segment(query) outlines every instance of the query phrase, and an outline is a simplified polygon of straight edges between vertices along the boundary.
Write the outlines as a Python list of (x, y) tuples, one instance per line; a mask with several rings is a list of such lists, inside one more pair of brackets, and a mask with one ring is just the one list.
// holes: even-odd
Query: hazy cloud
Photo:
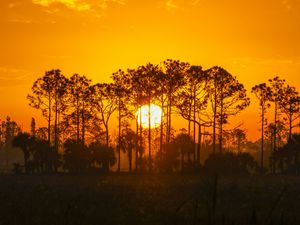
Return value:
[(166, 7), (169, 9), (177, 9), (180, 7), (173, 1), (175, 0), (167, 0), (166, 3)]
[(121, 5), (126, 5), (125, 1), (123, 0), (102, 0), (102, 1), (98, 6), (103, 9), (104, 9), (108, 8), (108, 4), (111, 3), (115, 3)]
[(80, 11), (90, 10), (92, 5), (84, 1), (76, 0), (32, 0), (33, 3), (36, 4), (47, 7), (54, 4), (62, 4), (71, 9), (77, 10)]
[(282, 5), (283, 5), (285, 9), (289, 11), (292, 7), (291, 2), (288, 0), (282, 0)]
[(194, 6), (198, 4), (201, 0), (193, 0), (191, 4)]
[(93, 8), (99, 8), (104, 9), (108, 8), (109, 3), (113, 3), (121, 5), (125, 5), (126, 4), (124, 0), (96, 0), (98, 1), (92, 0), (32, 0), (33, 3), (39, 5), (47, 7), (51, 6), (55, 4), (61, 4), (65, 6), (70, 9), (80, 11), (87, 11), (92, 9)]
[(11, 67), (0, 67), (0, 87), (9, 87), (23, 84), (28, 80), (28, 76), (29, 72), (25, 70), (13, 68)]

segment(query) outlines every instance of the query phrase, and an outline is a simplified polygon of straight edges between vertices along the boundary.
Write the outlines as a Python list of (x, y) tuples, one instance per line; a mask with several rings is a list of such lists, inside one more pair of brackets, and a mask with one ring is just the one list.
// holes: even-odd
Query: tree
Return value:
[[(181, 87), (176, 96), (175, 100), (177, 109), (179, 113), (184, 119), (188, 120), (188, 135), (192, 136), (191, 135), (191, 123), (193, 123), (193, 140), (195, 144), (194, 157), (194, 162), (198, 162), (200, 165), (200, 153), (202, 134), (201, 127), (209, 126), (207, 123), (202, 117), (207, 106), (208, 98), (208, 93), (206, 89), (207, 85), (207, 75), (202, 71), (202, 67), (198, 66), (191, 66), (187, 71), (185, 75), (185, 85)], [(196, 144), (196, 124), (198, 127), (198, 144)]]
[(2, 135), (1, 140), (2, 138), (1, 142), (6, 146), (9, 146), (12, 142), (15, 136), (21, 132), (21, 130), (17, 123), (14, 121), (8, 116), (6, 117), (6, 121), (2, 121), (1, 126), (1, 131)]
[(280, 147), (279, 148), (274, 157), (276, 162), (278, 162), (279, 168), (280, 168), (282, 173), (284, 172), (290, 174), (299, 175), (300, 168), (299, 161), (300, 139), (300, 135), (292, 135), (292, 138), (288, 140), (288, 141), (284, 146)]
[(106, 136), (105, 141), (107, 148), (109, 145), (109, 122), (112, 115), (116, 110), (117, 108), (117, 99), (115, 95), (115, 91), (113, 86), (114, 85), (106, 83), (102, 83), (104, 84), (96, 84), (91, 87), (91, 92), (92, 104), (96, 111), (103, 126), (104, 126)]
[(215, 174), (236, 175), (246, 175), (255, 172), (257, 167), (256, 163), (254, 159), (249, 153), (245, 153), (237, 154), (230, 152), (227, 152), (223, 153), (217, 153), (211, 154), (205, 162), (204, 167), (204, 171), (209, 174)]
[[(277, 123), (275, 126), (274, 122), (270, 123), (265, 130), (265, 136), (267, 137), (270, 154), (270, 167), (273, 174), (275, 174), (277, 169), (276, 166), (277, 164), (276, 159), (277, 161), (276, 155), (279, 147), (280, 149), (286, 142), (288, 135), (288, 131), (286, 128), (285, 124), (281, 121), (277, 121)], [(274, 139), (276, 139), (276, 144), (277, 146), (275, 151), (274, 144)], [(276, 137), (274, 136), (275, 130), (276, 128)]]
[(64, 169), (65, 169), (71, 173), (81, 173), (87, 171), (87, 170), (89, 166), (89, 153), (87, 147), (80, 142), (77, 142), (77, 140), (70, 140), (70, 139), (65, 142), (64, 146), (65, 150), (64, 157), (64, 166), (63, 164)]
[(31, 123), (31, 136), (35, 137), (36, 135), (36, 123), (34, 118), (32, 118)]
[(137, 172), (142, 166), (142, 155), (144, 151), (143, 150), (143, 129), (142, 124), (140, 120), (138, 119), (142, 117), (141, 113), (141, 109), (140, 111), (140, 115), (136, 115), (136, 114), (141, 107), (145, 104), (144, 95), (142, 89), (143, 89), (141, 85), (140, 86), (138, 71), (137, 69), (128, 69), (126, 75), (128, 86), (128, 90), (130, 90), (130, 94), (128, 96), (128, 106), (127, 104), (128, 109), (131, 114), (132, 117), (135, 117), (136, 124), (136, 133), (138, 137), (136, 141), (136, 145), (139, 150), (140, 151), (136, 151), (136, 155), (135, 168)]
[[(177, 171), (181, 170), (180, 169), (180, 160), (179, 160), (181, 152), (180, 153), (180, 149), (173, 140), (169, 143), (164, 145), (162, 149), (162, 151), (158, 152), (156, 156), (157, 166), (160, 172), (164, 172), (169, 173)], [(182, 166), (183, 168), (183, 164), (182, 162)]]
[(44, 76), (37, 79), (34, 83), (32, 87), (32, 95), (28, 95), (27, 98), (30, 102), (29, 105), (37, 109), (41, 110), (44, 117), (46, 117), (48, 124), (48, 140), (49, 148), (51, 145), (51, 126), (54, 116), (54, 147), (55, 151), (58, 151), (59, 132), (58, 127), (59, 119), (59, 115), (64, 111), (66, 106), (64, 99), (66, 93), (67, 87), (68, 82), (66, 76), (62, 75), (60, 69), (46, 71)]
[(260, 108), (261, 114), (260, 112), (261, 122), (261, 154), (260, 165), (262, 172), (264, 168), (263, 161), (264, 163), (264, 128), (266, 121), (265, 116), (267, 108), (271, 107), (270, 106), (269, 102), (271, 99), (272, 93), (271, 88), (266, 85), (266, 83), (262, 83), (258, 85), (257, 85), (252, 88), (252, 93), (254, 93), (258, 99), (259, 101)]
[[(181, 170), (183, 171), (187, 169), (187, 166), (190, 166), (191, 162), (191, 154), (193, 154), (194, 150), (195, 142), (194, 144), (193, 140), (188, 134), (184, 133), (179, 133), (172, 142), (176, 147), (174, 150), (177, 148), (177, 149), (180, 153), (181, 157)], [(185, 157), (187, 155), (188, 160), (187, 164), (185, 161)]]
[[(132, 162), (133, 150), (138, 151), (138, 147), (136, 144), (138, 137), (138, 135), (132, 130), (128, 128), (126, 129), (124, 129), (120, 138), (120, 148), (119, 146), (120, 151), (122, 150), (127, 153), (128, 157), (128, 161), (129, 165), (128, 164), (129, 172), (130, 174), (132, 171)], [(136, 159), (137, 161), (137, 158)]]
[[(121, 144), (121, 139), (122, 123), (123, 117), (127, 117), (131, 114), (127, 108), (127, 104), (126, 103), (129, 99), (128, 95), (130, 94), (129, 87), (130, 81), (128, 80), (129, 78), (125, 72), (121, 70), (119, 70), (115, 73), (113, 73), (112, 77), (115, 95), (117, 99), (118, 117), (118, 146), (117, 144), (118, 150), (117, 148), (118, 156), (118, 170), (120, 173), (121, 157), (121, 148), (120, 150)], [(130, 165), (130, 173), (131, 171), (131, 163)]]
[(30, 155), (30, 145), (32, 144), (32, 140), (30, 134), (26, 133), (24, 133), (20, 132), (16, 137), (15, 136), (12, 142), (12, 146), (16, 148), (20, 148), (22, 150), (24, 157), (24, 161), (25, 173), (28, 173), (29, 170), (28, 166), (28, 162)]
[(219, 132), (219, 151), (222, 152), (223, 145), (222, 142), (223, 129), (224, 124), (228, 123), (228, 118), (231, 116), (236, 115), (243, 110), (250, 104), (250, 100), (247, 96), (246, 91), (243, 84), (239, 83), (237, 79), (224, 69), (220, 67), (215, 66), (207, 71), (210, 80), (208, 88), (210, 94), (210, 98), (212, 107), (213, 123), (213, 150), (215, 153), (216, 141), (216, 129), (218, 124)]
[[(282, 97), (283, 95), (283, 91), (285, 83), (285, 79), (281, 79), (277, 76), (272, 79), (269, 79), (269, 84), (272, 92), (271, 93), (271, 100), (274, 104), (274, 121), (273, 126), (274, 124), (273, 135), (273, 152), (272, 154), (274, 155), (277, 149), (277, 134), (278, 130), (277, 125), (279, 121), (279, 111), (280, 105), (283, 99)], [(276, 170), (275, 166), (275, 162), (272, 163), (272, 170), (274, 174)]]
[(179, 60), (175, 60), (167, 59), (167, 60), (163, 62), (164, 68), (164, 72), (167, 76), (166, 77), (165, 88), (167, 99), (167, 107), (166, 114), (167, 120), (166, 139), (166, 143), (169, 143), (171, 139), (172, 119), (172, 109), (175, 104), (174, 103), (174, 97), (176, 93), (179, 89), (181, 87), (185, 84), (184, 77), (186, 72), (189, 68), (190, 67), (189, 63), (181, 62)]
[(236, 146), (237, 152), (240, 153), (241, 153), (241, 148), (242, 144), (246, 142), (247, 138), (246, 137), (246, 132), (244, 130), (237, 128), (238, 129), (234, 129), (232, 133), (233, 133), (233, 135), (234, 141), (233, 141)]
[[(151, 133), (152, 126), (151, 121), (151, 105), (157, 95), (156, 85), (155, 81), (155, 77), (160, 73), (160, 69), (159, 66), (155, 65), (148, 63), (150, 64), (148, 64), (144, 66), (140, 66), (133, 75), (132, 80), (133, 78), (132, 82), (136, 84), (138, 88), (136, 89), (141, 92), (140, 93), (140, 100), (143, 104), (140, 105), (147, 104), (148, 106), (148, 139), (148, 166), (150, 173), (152, 170), (153, 163), (152, 160), (152, 153), (151, 144), (152, 140)], [(141, 125), (141, 120), (140, 123)]]
[(86, 76), (82, 76), (75, 74), (70, 77), (68, 87), (69, 91), (68, 102), (70, 103), (69, 108), (69, 114), (67, 117), (68, 123), (68, 127), (71, 128), (72, 133), (75, 133), (76, 138), (77, 142), (82, 142), (83, 146), (86, 141), (86, 132), (88, 131), (91, 121), (95, 119), (93, 109), (91, 102), (91, 81)]
[(44, 139), (40, 139), (40, 138), (36, 136), (37, 137), (32, 137), (32, 142), (30, 147), (30, 151), (32, 158), (32, 164), (33, 168), (30, 169), (35, 170), (40, 173), (46, 173), (50, 171), (53, 164), (58, 164), (61, 162), (58, 162), (59, 158), (58, 153), (56, 153), (49, 148), (48, 143), (46, 138)]
[(300, 99), (299, 94), (296, 90), (296, 88), (288, 85), (284, 87), (283, 88), (281, 98), (282, 100), (279, 102), (280, 106), (280, 110), (285, 114), (286, 118), (284, 118), (288, 121), (289, 131), (289, 140), (291, 140), (292, 136), (292, 130), (294, 126), (294, 122), (299, 118), (300, 102)]
[(100, 167), (101, 171), (107, 173), (110, 171), (110, 167), (113, 166), (116, 162), (116, 158), (114, 153), (113, 148), (106, 145), (104, 145), (98, 142), (93, 142), (89, 147), (90, 152), (91, 152), (94, 163)]

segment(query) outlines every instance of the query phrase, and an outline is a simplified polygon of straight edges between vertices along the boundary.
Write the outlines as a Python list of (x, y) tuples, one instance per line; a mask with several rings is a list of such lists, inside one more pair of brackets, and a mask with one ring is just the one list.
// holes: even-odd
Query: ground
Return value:
[(71, 176), (67, 175), (45, 176), (0, 176), (0, 224), (41, 224), (46, 225), (67, 224), (83, 224), (126, 225), (187, 224), (300, 224), (300, 177), (268, 176), (218, 177), (216, 180), (214, 176), (152, 175), (125, 175), (87, 176)]

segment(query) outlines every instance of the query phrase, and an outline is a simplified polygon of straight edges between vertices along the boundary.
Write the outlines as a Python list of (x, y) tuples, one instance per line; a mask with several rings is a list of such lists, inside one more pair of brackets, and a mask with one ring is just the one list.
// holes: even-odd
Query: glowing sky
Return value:
[[(48, 70), (54, 68), (59, 68), (68, 76), (74, 73), (85, 74), (96, 82), (108, 81), (110, 74), (120, 68), (135, 67), (149, 62), (158, 63), (168, 58), (178, 59), (192, 63), (202, 65), (205, 69), (215, 65), (222, 66), (238, 78), (249, 89), (255, 84), (262, 82), (276, 75), (283, 77), (291, 84), (300, 89), (300, 0), (255, 0), (249, 1), (239, 0), (82, 0), (0, 0), (0, 98), (1, 102), (0, 119), (10, 115), (25, 127), (29, 127), (31, 116), (40, 117), (40, 112), (29, 108), (26, 97), (34, 80)], [(245, 126), (253, 135), (258, 128), (257, 106), (254, 104), (238, 119), (245, 122)]]

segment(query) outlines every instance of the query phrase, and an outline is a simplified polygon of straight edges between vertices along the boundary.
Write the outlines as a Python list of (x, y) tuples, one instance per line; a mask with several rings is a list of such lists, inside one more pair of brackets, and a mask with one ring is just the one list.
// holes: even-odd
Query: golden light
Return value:
[(155, 128), (159, 127), (162, 121), (161, 120), (163, 112), (162, 111), (161, 107), (158, 106), (154, 104), (150, 104), (150, 111), (149, 109), (149, 105), (144, 105), (139, 108), (137, 112), (138, 123), (144, 128), (149, 128), (149, 111), (150, 113), (150, 122), (151, 128)]

